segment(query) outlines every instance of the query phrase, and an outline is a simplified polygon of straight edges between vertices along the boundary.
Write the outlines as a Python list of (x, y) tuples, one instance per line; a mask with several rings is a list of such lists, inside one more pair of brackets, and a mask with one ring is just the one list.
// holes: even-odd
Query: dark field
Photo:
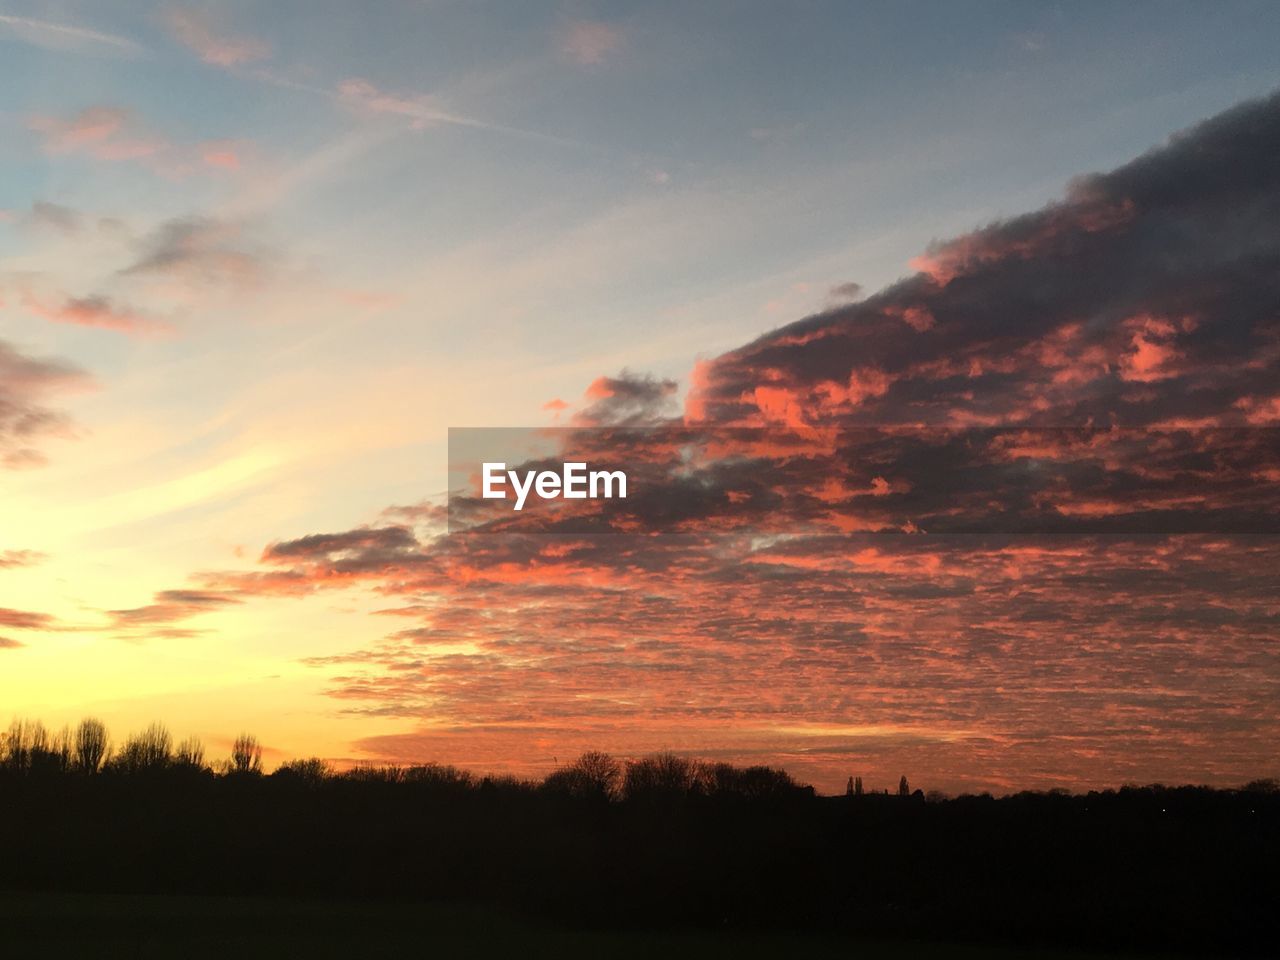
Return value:
[(776, 770), (704, 764), (669, 755), (622, 763), (590, 753), (540, 782), (475, 777), (449, 767), (362, 768), (338, 774), (317, 761), (290, 765), (268, 776), (253, 762), (219, 771), (160, 752), (144, 763), (126, 747), (121, 761), (79, 766), (56, 752), (14, 752), (0, 775), (0, 960), (13, 956), (662, 956), (1275, 956), (1280, 929), (1280, 788), (1267, 780), (1239, 789), (1144, 787), (1099, 792), (947, 797), (910, 792), (823, 797)]
[(731, 930), (642, 930), (602, 931), (541, 924), (497, 911), (467, 906), (309, 901), (292, 899), (149, 896), (0, 895), (0, 956), (43, 958), (308, 958), (425, 957), (710, 958), (848, 957), (863, 960), (962, 960), (1032, 958), (1039, 960), (1104, 960), (1121, 956), (1049, 948), (877, 941), (830, 934)]

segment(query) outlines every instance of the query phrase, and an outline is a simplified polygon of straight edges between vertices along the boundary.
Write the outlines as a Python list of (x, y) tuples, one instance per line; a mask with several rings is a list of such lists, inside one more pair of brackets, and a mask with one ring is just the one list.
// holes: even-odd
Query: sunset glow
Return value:
[[(660, 751), (780, 767), (830, 793), (856, 773), (870, 786), (999, 791), (1177, 781), (1229, 786), (1280, 773), (1280, 122), (1279, 7), (1257, 7), (1258, 29), (1221, 34), (1209, 7), (1177, 7), (1157, 38), (1127, 39), (1123, 7), (1105, 36), (1062, 24), (1044, 8), (993, 8), (988, 23), (922, 25), (903, 8), (864, 10), (849, 49), (822, 42), (829, 30), (779, 6), (750, 19), (643, 5), (623, 11), (450, 5), (347, 10), (301, 27), (307, 4), (128, 7), (28, 3), (0, 9), (0, 165), (0, 712), (60, 727), (92, 714), (122, 734), (157, 720), (225, 755), (241, 730), (261, 738), (268, 767), (290, 758), (421, 763), (540, 776), (588, 749), (630, 758)], [(627, 473), (624, 496), (560, 501), (556, 514), (462, 500), (450, 465), (449, 428), (537, 428), (564, 460)], [(1109, 100), (1061, 87), (1085, 63), (1106, 75)], [(886, 62), (877, 43), (911, 34), (920, 62)], [(760, 50), (775, 43), (776, 75), (760, 76)], [(1191, 54), (1217, 42), (1233, 52), (1209, 62)]]

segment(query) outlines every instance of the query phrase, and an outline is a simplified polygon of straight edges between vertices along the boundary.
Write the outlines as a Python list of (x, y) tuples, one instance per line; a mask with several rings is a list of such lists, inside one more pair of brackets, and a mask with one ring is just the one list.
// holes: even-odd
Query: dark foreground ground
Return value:
[(1280, 787), (1269, 781), (1234, 790), (1152, 787), (1090, 793), (940, 798), (919, 794), (822, 797), (767, 768), (697, 767), (675, 756), (632, 762), (620, 787), (599, 756), (581, 760), (539, 784), (474, 778), (442, 766), (335, 773), (309, 769), (221, 774), (172, 762), (91, 773), (34, 764), (0, 766), (0, 911), (0, 960), (11, 957), (642, 956), (1059, 957), (1116, 956), (1280, 957)]
[(100, 958), (308, 958), (457, 957), (658, 958), (662, 960), (723, 957), (746, 958), (832, 957), (865, 960), (963, 960), (1031, 958), (1038, 960), (1118, 960), (1125, 955), (1081, 952), (1034, 946), (946, 944), (909, 940), (884, 941), (821, 933), (732, 930), (589, 930), (533, 922), (498, 910), (467, 906), (345, 902), (272, 898), (0, 894), (0, 956), (18, 958)]

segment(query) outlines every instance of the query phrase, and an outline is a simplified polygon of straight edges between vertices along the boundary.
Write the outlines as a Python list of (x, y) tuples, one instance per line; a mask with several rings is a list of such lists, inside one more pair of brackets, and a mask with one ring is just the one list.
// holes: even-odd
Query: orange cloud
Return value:
[(795, 766), (823, 788), (839, 788), (852, 767), (891, 782), (905, 766), (944, 789), (1106, 784), (1173, 778), (1227, 784), (1256, 775), (1280, 731), (1275, 643), (1280, 542), (1274, 536), (1280, 466), (1270, 432), (1253, 428), (1277, 418), (1280, 239), (1280, 209), (1280, 95), (1226, 114), (1127, 165), (1072, 189), (1064, 203), (968, 234), (930, 252), (932, 270), (778, 330), (695, 366), (681, 417), (673, 381), (627, 374), (591, 382), (584, 411), (556, 436), (581, 459), (625, 460), (635, 472), (635, 491), (612, 515), (589, 503), (507, 516), (477, 512), (468, 530), (442, 535), (438, 510), (395, 508), (377, 525), (269, 542), (256, 569), (197, 574), (199, 588), (235, 598), (362, 590), (397, 615), (346, 653), (310, 659), (343, 709), (416, 723), (420, 730), (364, 742), (369, 757), (450, 759), (530, 770), (543, 753), (590, 745), (626, 753), (661, 745)]
[(145, 316), (128, 307), (115, 304), (108, 298), (97, 295), (79, 298), (67, 298), (56, 304), (49, 304), (34, 295), (27, 294), (22, 303), (33, 313), (53, 322), (98, 328), (136, 335), (146, 335), (164, 332), (172, 329), (169, 324)]

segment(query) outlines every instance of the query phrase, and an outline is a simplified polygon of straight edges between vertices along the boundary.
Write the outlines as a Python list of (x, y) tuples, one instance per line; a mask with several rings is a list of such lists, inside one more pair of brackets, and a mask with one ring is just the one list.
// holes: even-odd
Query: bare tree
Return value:
[(172, 737), (168, 730), (160, 723), (153, 723), (140, 733), (131, 735), (113, 761), (113, 765), (129, 772), (137, 772), (163, 769), (170, 766), (173, 760), (172, 747)]
[(590, 751), (582, 754), (575, 762), (558, 769), (547, 777), (544, 783), (548, 789), (561, 791), (571, 795), (586, 798), (614, 799), (618, 794), (622, 776), (622, 769), (618, 761), (605, 752)]
[(71, 769), (73, 749), (72, 735), (69, 726), (64, 726), (62, 730), (51, 739), (47, 760), (53, 768), (61, 772), (65, 772)]
[(80, 722), (74, 734), (73, 759), (75, 768), (85, 773), (92, 774), (98, 773), (108, 758), (109, 750), (109, 741), (107, 728), (101, 720), (94, 718), (85, 718)]
[(28, 771), (49, 751), (49, 734), (42, 722), (37, 721), (14, 719), (4, 740), (3, 762), (7, 766), (17, 770)]
[(317, 757), (298, 758), (287, 761), (278, 768), (276, 775), (285, 778), (293, 778), (309, 784), (320, 783), (334, 776), (334, 769), (328, 761)]
[(194, 736), (189, 736), (178, 745), (175, 756), (175, 761), (178, 765), (191, 768), (203, 768), (205, 764), (205, 749), (201, 740)]
[(236, 739), (233, 744), (231, 759), (231, 772), (241, 774), (260, 774), (262, 769), (261, 764), (262, 748), (256, 737), (246, 733), (241, 733)]
[(627, 762), (623, 787), (626, 797), (662, 796), (676, 797), (699, 791), (703, 784), (702, 767), (693, 761), (669, 752)]

